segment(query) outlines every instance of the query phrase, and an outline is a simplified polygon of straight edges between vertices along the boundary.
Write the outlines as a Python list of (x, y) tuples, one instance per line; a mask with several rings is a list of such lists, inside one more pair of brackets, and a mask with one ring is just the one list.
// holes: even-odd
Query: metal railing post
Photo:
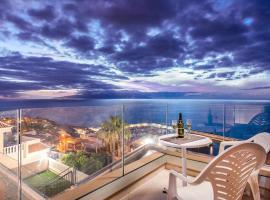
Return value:
[(21, 166), (22, 162), (21, 153), (21, 130), (22, 132), (21, 127), (22, 129), (21, 124), (22, 121), (21, 116), (21, 109), (18, 109), (17, 112), (17, 134), (18, 140), (17, 138), (18, 152), (18, 156), (17, 154), (18, 162), (18, 168), (17, 172), (18, 176), (18, 199), (20, 200), (22, 199), (22, 195), (21, 180), (22, 182), (21, 177), (22, 179), (21, 172)]
[(235, 105), (234, 104), (233, 113), (233, 124), (235, 127), (235, 117), (236, 113), (235, 109)]
[(125, 173), (124, 170), (124, 162), (125, 164), (124, 159), (124, 148), (125, 150), (124, 145), (125, 145), (124, 142), (124, 127), (125, 129), (124, 124), (124, 105), (122, 105), (122, 117), (121, 115), (122, 119), (122, 134), (121, 141), (122, 153), (121, 151), (122, 155), (121, 158), (122, 156), (122, 175), (123, 177)]
[(225, 136), (225, 130), (226, 132), (225, 128), (226, 130), (226, 106), (227, 105), (223, 104), (223, 140)]
[(168, 102), (166, 105), (166, 120), (165, 118), (166, 122), (166, 134), (168, 134)]

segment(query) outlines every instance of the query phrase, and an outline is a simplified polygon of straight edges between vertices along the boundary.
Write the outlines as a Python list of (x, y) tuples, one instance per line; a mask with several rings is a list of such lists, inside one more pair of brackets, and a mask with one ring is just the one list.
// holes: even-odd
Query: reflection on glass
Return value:
[(177, 120), (172, 120), (172, 125), (173, 129), (177, 129)]
[(192, 124), (192, 120), (191, 119), (187, 119), (187, 123), (186, 121), (187, 125), (187, 138), (189, 138), (191, 133)]
[(187, 119), (187, 123), (186, 121), (187, 125), (188, 133), (191, 133), (192, 124), (192, 120), (191, 119)]

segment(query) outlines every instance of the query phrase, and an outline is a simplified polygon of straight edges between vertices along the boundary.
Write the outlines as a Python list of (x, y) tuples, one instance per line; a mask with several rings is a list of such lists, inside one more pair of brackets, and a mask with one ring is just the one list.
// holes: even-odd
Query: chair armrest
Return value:
[(173, 170), (170, 170), (170, 174), (171, 174), (180, 179), (183, 181), (185, 181), (190, 184), (194, 183), (193, 182), (187, 179), (188, 178), (179, 173)]
[(264, 164), (260, 170), (260, 175), (262, 175), (266, 177), (270, 177), (270, 165)]
[(224, 141), (220, 143), (219, 152), (219, 154), (223, 152), (227, 146), (231, 146), (240, 144), (246, 141)]

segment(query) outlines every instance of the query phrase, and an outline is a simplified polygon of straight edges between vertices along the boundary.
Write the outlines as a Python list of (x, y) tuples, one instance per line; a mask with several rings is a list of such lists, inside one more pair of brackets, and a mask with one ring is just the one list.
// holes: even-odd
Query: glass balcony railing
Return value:
[[(46, 108), (27, 108), (10, 111), (0, 111), (0, 184), (1, 188), (0, 199), (29, 199), (33, 196), (47, 198), (60, 194), (70, 187), (78, 187), (82, 184), (96, 180), (102, 175), (104, 181), (99, 181), (98, 185), (93, 186), (93, 190), (125, 175), (156, 158), (163, 155), (157, 148), (159, 136), (173, 133), (172, 122), (177, 119), (178, 112), (182, 112), (185, 124), (188, 119), (192, 121), (192, 130), (215, 136), (220, 139), (214, 139), (214, 154), (217, 154), (218, 142), (226, 138), (247, 139), (260, 132), (270, 132), (270, 111), (268, 103), (255, 104), (244, 104), (230, 103), (222, 104), (205, 101), (189, 102), (187, 100), (166, 102), (165, 99), (150, 103), (138, 102), (127, 102), (123, 104), (117, 104), (93, 106), (60, 107)], [(209, 153), (203, 149), (200, 153)]]

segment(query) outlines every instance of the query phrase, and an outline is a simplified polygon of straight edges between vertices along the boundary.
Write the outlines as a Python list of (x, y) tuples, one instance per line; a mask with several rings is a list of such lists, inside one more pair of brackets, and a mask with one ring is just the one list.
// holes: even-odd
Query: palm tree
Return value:
[[(120, 156), (121, 152), (121, 145), (122, 125), (122, 121), (120, 117), (118, 116), (110, 116), (109, 119), (104, 122), (101, 126), (101, 128), (97, 133), (98, 138), (102, 140), (106, 147), (108, 152), (110, 152), (112, 155), (113, 160), (115, 156), (115, 152), (117, 152), (117, 156)], [(130, 142), (129, 141), (131, 134), (130, 130), (125, 128), (124, 131), (124, 140), (128, 142)], [(124, 123), (124, 127), (128, 124)]]

